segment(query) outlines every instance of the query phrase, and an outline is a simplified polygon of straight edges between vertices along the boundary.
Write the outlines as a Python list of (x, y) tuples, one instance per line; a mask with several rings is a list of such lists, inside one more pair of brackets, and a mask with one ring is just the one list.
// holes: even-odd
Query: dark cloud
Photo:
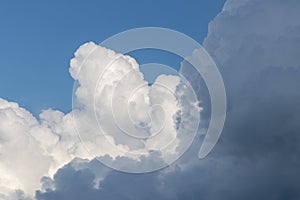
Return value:
[[(140, 175), (127, 174), (113, 171), (109, 171), (104, 175), (99, 188), (94, 186), (95, 180), (99, 173), (95, 172), (96, 164), (87, 163), (85, 168), (75, 169), (71, 164), (59, 170), (53, 179), (54, 189), (49, 189), (43, 192), (39, 191), (36, 196), (38, 200), (101, 199), (184, 199), (225, 200), (242, 199), (246, 200), (259, 199), (285, 200), (300, 199), (300, 95), (299, 91), (300, 81), (300, 56), (297, 55), (300, 50), (300, 2), (296, 0), (253, 0), (249, 1), (229, 0), (225, 6), (224, 10), (210, 23), (208, 35), (204, 42), (205, 47), (215, 60), (223, 76), (228, 97), (228, 113), (224, 130), (219, 142), (207, 159), (201, 160), (195, 158), (200, 145), (199, 138), (191, 148), (175, 165), (158, 172)], [(187, 67), (182, 69), (184, 74), (193, 79), (193, 83), (200, 95), (204, 105), (209, 106), (209, 98), (202, 81), (196, 77), (191, 69)], [(204, 121), (209, 118), (209, 108), (204, 113)]]
[[(97, 171), (96, 173), (94, 170), (96, 166), (92, 167), (97, 163), (97, 168), (107, 168), (95, 160), (90, 163), (80, 163), (86, 166), (78, 170), (70, 163), (58, 171), (54, 177), (53, 182), (55, 190), (45, 188), (45, 192), (37, 191), (36, 198), (40, 200), (58, 200), (73, 199), (71, 200), (80, 199), (87, 199), (91, 200), (106, 199), (157, 199), (161, 198), (161, 183), (158, 176), (151, 173), (141, 175), (135, 174), (123, 173), (115, 171), (111, 171), (106, 175), (104, 180), (102, 180), (100, 186), (95, 183)], [(44, 184), (45, 179), (43, 181)]]

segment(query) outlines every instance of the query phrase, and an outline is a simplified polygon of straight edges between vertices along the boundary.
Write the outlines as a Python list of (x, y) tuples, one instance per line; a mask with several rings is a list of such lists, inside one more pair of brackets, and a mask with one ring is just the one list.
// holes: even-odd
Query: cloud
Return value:
[[(16, 192), (19, 196), (21, 193), (16, 191), (24, 191), (28, 195), (32, 195), (39, 186), (41, 176), (51, 176), (61, 167), (77, 156), (85, 157), (84, 154), (79, 153), (80, 143), (76, 139), (74, 132), (72, 129), (73, 125), (70, 115), (65, 115), (58, 111), (48, 110), (42, 112), (37, 120), (32, 114), (15, 103), (0, 99), (0, 147), (1, 151), (0, 158), (1, 162), (0, 167), (1, 176), (0, 181), (0, 193), (4, 195), (10, 194), (15, 195)], [(11, 195), (8, 199), (15, 199)]]
[[(98, 187), (95, 187), (95, 176), (93, 171), (91, 168), (92, 163), (85, 163), (87, 168), (77, 169), (70, 163), (70, 164), (59, 170), (57, 174), (55, 175), (53, 180), (56, 190), (50, 190), (43, 192), (38, 191), (36, 195), (37, 199), (51, 199), (55, 200), (70, 199), (86, 199), (87, 197), (92, 200), (95, 199), (125, 199), (142, 198), (147, 199), (160, 198), (158, 191), (160, 191), (161, 184), (159, 178), (155, 175), (151, 173), (149, 174), (136, 175), (111, 171), (106, 174), (106, 178), (102, 181)], [(100, 167), (98, 162), (97, 168)], [(106, 168), (104, 166), (100, 166), (103, 168)], [(68, 184), (72, 182), (75, 184)], [(147, 197), (144, 196), (148, 193)], [(116, 186), (116, 181), (118, 183)]]
[[(75, 56), (71, 61), (70, 73), (78, 84), (74, 96), (74, 109), (69, 113), (65, 114), (59, 111), (50, 109), (42, 111), (37, 119), (31, 113), (15, 103), (0, 99), (0, 144), (1, 152), (0, 157), (1, 161), (0, 168), (1, 175), (0, 184), (0, 193), (11, 199), (16, 194), (33, 195), (35, 190), (40, 188), (40, 179), (48, 183), (59, 168), (76, 158), (89, 159), (97, 158), (114, 168), (133, 172), (150, 171), (164, 167), (181, 155), (193, 140), (193, 134), (184, 135), (186, 131), (195, 129), (199, 114), (199, 109), (196, 105), (197, 100), (179, 76), (169, 75), (160, 75), (152, 85), (148, 84), (139, 70), (139, 66), (133, 58), (119, 54), (90, 42), (83, 45), (76, 51)], [(179, 122), (189, 121), (184, 129)], [(95, 107), (93, 101), (95, 97)]]
[[(133, 58), (123, 55), (90, 42), (83, 45), (76, 51), (75, 56), (71, 61), (70, 73), (77, 82), (78, 86), (75, 90), (74, 99), (75, 104), (73, 112), (75, 116), (77, 129), (81, 139), (87, 148), (92, 154), (103, 162), (108, 162), (104, 156), (107, 155), (114, 159), (117, 157), (126, 157), (140, 161), (141, 158), (162, 161), (160, 165), (157, 161), (153, 167), (148, 161), (149, 166), (143, 164), (133, 167), (129, 163), (125, 164), (121, 162), (114, 162), (113, 168), (133, 172), (147, 172), (162, 167), (178, 158), (191, 143), (195, 134), (184, 134), (193, 129), (195, 133), (199, 118), (199, 109), (197, 106), (197, 100), (193, 93), (191, 88), (178, 76), (172, 75), (161, 75), (157, 77), (154, 83), (150, 84), (144, 80), (144, 76), (140, 71), (139, 66)], [(189, 124), (178, 123), (178, 118), (180, 118), (180, 122), (186, 122)], [(113, 165), (110, 161), (107, 165)]]
[[(130, 167), (140, 167), (141, 160), (153, 164), (153, 158), (158, 159), (158, 164), (167, 161), (168, 156), (175, 152), (173, 147), (170, 152), (157, 151), (155, 143), (144, 143), (123, 138), (112, 119), (110, 98), (117, 99), (120, 104), (118, 115), (122, 120), (128, 107), (135, 123), (123, 122), (122, 127), (126, 130), (135, 130), (136, 126), (143, 126), (150, 121), (151, 115), (138, 115), (137, 110), (148, 111), (151, 106), (144, 97), (153, 98), (173, 115), (184, 110), (185, 119), (190, 119), (195, 114), (187, 115), (195, 102), (186, 100), (190, 97), (187, 90), (184, 97), (179, 97), (181, 85), (177, 77), (171, 76), (160, 76), (152, 87), (148, 86), (139, 70), (136, 62), (131, 58), (100, 47), (92, 43), (88, 43), (79, 48), (71, 62), (70, 72), (73, 78), (78, 81), (75, 110), (68, 114), (50, 110), (44, 111), (37, 120), (27, 111), (15, 104), (4, 100), (0, 100), (0, 121), (1, 175), (0, 186), (3, 198), (12, 199), (27, 198), (21, 189), (28, 193), (37, 188), (36, 198), (45, 200), (89, 199), (203, 199), (209, 200), (220, 199), (300, 199), (299, 168), (300, 164), (299, 107), (300, 96), (298, 90), (300, 82), (299, 56), (296, 55), (300, 47), (299, 1), (295, 0), (282, 1), (278, 0), (228, 0), (220, 14), (210, 23), (208, 34), (204, 42), (204, 46), (212, 56), (220, 69), (224, 80), (228, 98), (228, 109), (227, 118), (223, 133), (218, 144), (208, 158), (201, 160), (196, 159), (201, 141), (199, 136), (184, 156), (173, 165), (158, 172), (136, 175), (114, 171), (102, 165), (89, 154), (84, 155), (85, 149), (74, 135), (72, 114), (78, 116), (80, 132), (84, 134), (82, 139), (94, 153), (112, 165), (128, 163)], [(203, 109), (201, 120), (204, 130), (210, 115), (208, 93), (203, 82), (188, 64), (184, 62), (181, 71), (191, 82), (201, 102)], [(95, 148), (92, 144), (100, 144), (104, 138), (94, 141), (94, 134), (100, 131), (91, 117), (94, 110), (94, 93), (96, 98), (96, 113), (105, 123), (103, 128), (107, 131), (112, 127), (112, 136), (103, 148)], [(127, 88), (132, 89), (145, 84), (131, 99), (132, 104), (125, 104), (121, 97), (129, 99), (130, 95), (122, 89)], [(103, 84), (97, 85), (99, 74), (108, 63), (113, 64), (101, 80)], [(116, 147), (126, 152), (130, 151), (147, 152), (142, 156), (126, 155), (116, 151)], [(153, 118), (153, 123), (144, 134), (152, 134), (161, 124)], [(176, 127), (176, 120), (169, 120), (166, 127), (167, 133)], [(167, 85), (167, 91), (160, 87), (154, 88), (161, 83)], [(161, 116), (162, 109), (154, 106), (154, 110)], [(155, 149), (154, 154), (148, 154), (150, 149)], [(42, 187), (38, 182), (41, 177)], [(88, 54), (90, 59), (84, 61)], [(118, 92), (114, 93), (113, 85)], [(180, 142), (183, 138), (176, 138)], [(30, 170), (37, 167), (37, 171)], [(181, 102), (178, 107), (178, 98)], [(104, 114), (107, 118), (101, 118)]]
[[(140, 175), (132, 175), (110, 171), (101, 179), (99, 187), (90, 187), (85, 189), (91, 198), (116, 199), (147, 199), (151, 198), (160, 199), (204, 199), (208, 200), (223, 199), (300, 199), (299, 181), (300, 149), (299, 101), (300, 97), (298, 90), (300, 82), (299, 56), (295, 55), (299, 50), (300, 43), (299, 36), (300, 32), (299, 13), (300, 2), (295, 0), (282, 1), (276, 0), (247, 0), (243, 1), (235, 0), (228, 0), (222, 11), (209, 25), (209, 31), (204, 43), (205, 47), (215, 60), (223, 76), (228, 98), (228, 110), (226, 123), (220, 140), (209, 157), (203, 160), (195, 159), (201, 143), (197, 140), (192, 147), (175, 165), (155, 173)], [(187, 63), (183, 63), (181, 71), (192, 83), (197, 95), (201, 96), (201, 103), (204, 109), (201, 116), (202, 121), (207, 122), (210, 114), (209, 105), (209, 97), (203, 82)], [(72, 193), (58, 186), (46, 192), (38, 191), (37, 199), (51, 199), (49, 195), (64, 194), (66, 199), (73, 199)], [(65, 173), (72, 172), (72, 178), (79, 171), (71, 168), (62, 168), (58, 174), (62, 177), (54, 179), (54, 183), (63, 179)], [(95, 177), (90, 179), (90, 183), (97, 178), (97, 173), (93, 172)], [(88, 161), (85, 168), (90, 169)]]
[[(278, 199), (299, 199), (299, 185), (297, 167), (300, 163), (299, 156), (300, 151), (299, 147), (300, 139), (299, 133), (300, 127), (296, 122), (300, 120), (298, 113), (300, 109), (298, 102), (300, 98), (297, 88), (300, 84), (300, 59), (295, 54), (299, 49), (300, 40), (299, 35), (299, 1), (242, 1), (228, 0), (221, 13), (210, 23), (208, 34), (204, 42), (204, 46), (217, 64), (222, 74), (226, 89), (228, 101), (228, 110), (226, 122), (221, 139), (211, 155), (225, 162), (232, 158), (234, 162), (231, 167), (236, 172), (230, 172), (226, 167), (219, 171), (232, 176), (220, 175), (220, 177), (231, 183), (226, 187), (215, 183), (214, 188), (222, 188), (225, 193), (221, 199), (263, 199), (267, 198)], [(203, 85), (202, 81), (195, 76), (193, 70), (188, 66), (182, 67), (182, 72), (191, 78), (196, 91), (199, 91), (205, 108), (209, 105), (209, 100), (198, 87)], [(209, 111), (204, 109), (204, 113), (209, 117)], [(242, 183), (248, 187), (240, 188)]]
[[(297, 196), (297, 186), (286, 187), (292, 181), (289, 177), (283, 176), (282, 172), (278, 171), (270, 171), (266, 162), (262, 160), (247, 166), (235, 159), (226, 157), (226, 159), (210, 159), (200, 164), (192, 165), (184, 169), (174, 166), (164, 170), (153, 173), (149, 173), (136, 175), (114, 171), (107, 171), (104, 178), (96, 188), (95, 183), (97, 173), (93, 171), (93, 163), (86, 163), (85, 168), (77, 169), (71, 163), (58, 171), (54, 178), (53, 183), (56, 189), (51, 189), (43, 192), (38, 190), (36, 196), (38, 200), (83, 199), (87, 197), (92, 200), (95, 199), (109, 199), (113, 200), (118, 199), (168, 199), (172, 200), (189, 199), (219, 199), (222, 197), (225, 199), (238, 199), (242, 198), (249, 199), (261, 199), (265, 198), (280, 199), (292, 199)], [(106, 168), (97, 163), (97, 168)], [(296, 169), (290, 173), (297, 173)], [(272, 185), (268, 184), (273, 181)]]
[[(40, 178), (51, 162), (51, 158), (44, 154), (44, 150), (40, 147), (38, 143), (31, 134), (36, 132), (32, 127), (38, 126), (38, 123), (34, 117), (27, 111), (21, 108), (15, 103), (11, 103), (1, 99), (0, 104), (1, 111), (0, 114), (1, 122), (0, 126), (1, 138), (1, 168), (0, 166), (1, 174), (1, 191), (5, 191), (12, 188), (34, 191), (36, 188)], [(41, 128), (41, 134), (47, 135), (47, 129)], [(39, 165), (36, 165), (37, 161), (41, 161)], [(50, 139), (55, 140), (55, 137)], [(32, 169), (36, 169), (33, 172)]]
[[(286, 153), (295, 143), (299, 142), (296, 132), (300, 127), (295, 123), (298, 119), (299, 106), (296, 102), (300, 96), (296, 91), (299, 84), (300, 62), (299, 57), (294, 55), (298, 50), (300, 41), (299, 34), (295, 34), (296, 32), (300, 33), (299, 13), (297, 11), (300, 6), (299, 2), (293, 0), (284, 2), (280, 1), (244, 1), (244, 3), (237, 3), (237, 1), (231, 0), (226, 3), (222, 12), (210, 23), (208, 35), (204, 42), (204, 46), (209, 52), (220, 67), (227, 89), (227, 94), (229, 102), (229, 109), (228, 122), (225, 130), (228, 136), (223, 138), (234, 145), (226, 145), (229, 151), (246, 156), (263, 156), (268, 153)], [(294, 151), (292, 155), (298, 152)]]

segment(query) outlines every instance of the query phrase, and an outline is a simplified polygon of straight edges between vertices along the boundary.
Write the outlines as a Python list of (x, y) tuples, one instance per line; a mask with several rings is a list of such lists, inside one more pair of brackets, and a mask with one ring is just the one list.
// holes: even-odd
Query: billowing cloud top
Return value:
[[(178, 76), (172, 75), (159, 75), (153, 83), (148, 83), (140, 71), (139, 66), (133, 58), (119, 54), (90, 42), (81, 46), (75, 53), (75, 57), (71, 61), (70, 73), (77, 82), (77, 86), (74, 91), (74, 108), (73, 112), (77, 129), (81, 140), (92, 155), (111, 167), (121, 170), (131, 172), (147, 172), (164, 167), (178, 158), (191, 143), (196, 133), (199, 119), (199, 110), (196, 97), (187, 83)], [(124, 157), (136, 160), (137, 164), (134, 166), (120, 162), (112, 163), (102, 156), (109, 156), (114, 160), (118, 157)], [(152, 166), (149, 160), (145, 166), (140, 160), (142, 158), (154, 161)]]
[(3, 175), (0, 180), (1, 194), (12, 197), (17, 189), (33, 196), (35, 190), (40, 187), (40, 179), (44, 176), (52, 176), (60, 168), (75, 158), (88, 159), (96, 158), (110, 167), (125, 171), (136, 172), (147, 172), (164, 167), (178, 158), (188, 148), (196, 134), (200, 110), (197, 103), (197, 99), (189, 86), (179, 76), (171, 75), (161, 75), (152, 83), (145, 82), (143, 74), (139, 71), (139, 66), (133, 58), (123, 55), (90, 42), (83, 45), (76, 51), (75, 56), (71, 61), (70, 73), (76, 82), (73, 97), (74, 103), (72, 112), (66, 114), (51, 109), (43, 111), (37, 119), (24, 109), (19, 107), (16, 103), (11, 103), (1, 99), (0, 103), (1, 161), (0, 169)]

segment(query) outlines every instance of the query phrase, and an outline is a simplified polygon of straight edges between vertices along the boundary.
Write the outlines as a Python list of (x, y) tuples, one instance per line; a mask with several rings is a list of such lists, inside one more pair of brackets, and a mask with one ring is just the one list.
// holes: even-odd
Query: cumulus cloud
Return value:
[(294, 122), (298, 117), (299, 106), (296, 102), (300, 97), (296, 91), (299, 84), (299, 71), (300, 62), (299, 57), (294, 54), (299, 51), (299, 34), (295, 34), (296, 32), (300, 33), (299, 12), (297, 12), (300, 6), (299, 2), (291, 0), (286, 2), (265, 0), (263, 1), (244, 1), (244, 3), (239, 3), (233, 0), (231, 0), (226, 3), (222, 12), (211, 23), (209, 27), (209, 33), (204, 42), (205, 47), (209, 52), (220, 67), (227, 88), (227, 92), (229, 103), (229, 115), (226, 131), (228, 135), (225, 139), (230, 143), (234, 141), (235, 147), (231, 145), (225, 145), (229, 148), (233, 148), (238, 147), (238, 149), (231, 149), (234, 153), (252, 156), (254, 153), (258, 156), (265, 153), (285, 152), (284, 148), (290, 149), (298, 139), (290, 142), (284, 145), (280, 143), (291, 137), (297, 137), (294, 132), (299, 128)]
[[(39, 186), (41, 176), (51, 176), (61, 167), (77, 156), (85, 157), (85, 155), (80, 153), (80, 144), (76, 139), (74, 132), (72, 129), (73, 125), (70, 115), (65, 115), (59, 111), (47, 110), (42, 112), (37, 120), (32, 114), (15, 103), (0, 99), (0, 146), (1, 152), (0, 157), (1, 161), (0, 168), (1, 173), (0, 184), (0, 193), (4, 195), (11, 194), (8, 199), (14, 198), (16, 191), (25, 191), (27, 195), (32, 195)], [(17, 192), (18, 196), (22, 193)]]
[[(140, 71), (139, 66), (133, 58), (123, 55), (102, 47), (91, 42), (83, 45), (76, 51), (75, 56), (71, 61), (71, 66), (70, 71), (72, 76), (77, 82), (79, 86), (75, 89), (74, 102), (74, 113), (78, 132), (83, 142), (89, 151), (104, 162), (108, 162), (103, 156), (107, 155), (114, 159), (123, 156), (140, 161), (141, 157), (144, 159), (153, 159), (162, 160), (161, 168), (178, 158), (184, 151), (184, 146), (189, 146), (193, 139), (194, 134), (183, 134), (193, 129), (195, 134), (199, 119), (199, 109), (197, 106), (197, 97), (193, 96), (192, 89), (179, 76), (169, 75), (162, 75), (158, 76), (154, 83), (150, 84), (144, 80), (144, 76)], [(151, 171), (159, 166), (146, 165), (133, 167), (128, 164), (127, 170), (131, 172)], [(115, 163), (114, 168), (123, 170), (124, 165)], [(179, 117), (181, 122), (191, 121), (184, 127), (178, 121)]]
[[(203, 44), (219, 67), (225, 83), (228, 101), (228, 110), (226, 122), (220, 142), (213, 151), (213, 156), (225, 162), (229, 159), (233, 159), (235, 163), (231, 167), (237, 173), (230, 173), (232, 177), (220, 176), (231, 182), (230, 189), (218, 184), (213, 185), (217, 189), (223, 189), (226, 193), (221, 199), (263, 199), (267, 198), (280, 199), (299, 199), (298, 187), (299, 183), (294, 177), (299, 177), (297, 167), (300, 163), (298, 158), (300, 151), (299, 146), (300, 138), (298, 134), (300, 127), (295, 121), (299, 121), (299, 106), (298, 102), (300, 98), (297, 88), (300, 83), (299, 57), (294, 54), (299, 51), (300, 37), (299, 20), (299, 1), (271, 1), (267, 0), (259, 1), (242, 1), (228, 0), (221, 13), (210, 23), (208, 34)], [(184, 66), (181, 71), (189, 77), (196, 89), (203, 84), (200, 79), (194, 76), (193, 69), (188, 66)], [(209, 105), (209, 101), (205, 101), (206, 97), (200, 94), (204, 102), (204, 109)], [(242, 183), (248, 187), (233, 190), (234, 186), (239, 188)], [(224, 168), (223, 173), (227, 174), (228, 170)], [(259, 189), (256, 184), (260, 184)]]
[[(295, 0), (282, 1), (278, 0), (228, 0), (222, 11), (209, 25), (209, 31), (204, 43), (205, 47), (215, 60), (223, 76), (228, 98), (228, 109), (227, 118), (224, 130), (219, 142), (207, 159), (195, 160), (201, 142), (196, 143), (176, 164), (159, 172), (137, 176), (116, 172), (107, 172), (98, 187), (91, 186), (98, 174), (93, 171), (94, 177), (90, 177), (88, 187), (82, 190), (89, 194), (91, 198), (126, 199), (149, 199), (149, 195), (156, 199), (281, 199), (300, 199), (299, 176), (300, 156), (299, 115), (299, 97), (298, 87), (300, 82), (299, 56), (295, 55), (299, 50), (300, 42), (299, 37), (300, 31), (299, 14), (300, 2)], [(184, 62), (181, 71), (191, 82), (198, 96), (201, 96), (201, 104), (204, 108), (201, 118), (204, 122), (209, 120), (209, 97), (203, 82), (188, 64)], [(65, 190), (57, 184), (55, 188), (45, 192), (37, 192), (37, 199), (63, 199), (60, 195), (64, 195), (65, 199), (72, 199), (74, 190)], [(54, 185), (66, 176), (77, 178), (80, 170), (74, 170), (70, 163), (68, 167), (60, 169), (53, 181)], [(91, 169), (87, 161), (86, 168)]]
[[(163, 116), (163, 108), (175, 117), (166, 122), (167, 138), (161, 138), (162, 142), (173, 137), (172, 132), (176, 126), (176, 114), (182, 112), (183, 119), (190, 119), (196, 115), (187, 111), (194, 108), (187, 90), (184, 97), (179, 97), (183, 86), (176, 76), (162, 76), (150, 87), (144, 80), (134, 59), (100, 47), (92, 43), (88, 43), (79, 48), (71, 62), (70, 73), (77, 82), (75, 108), (70, 115), (51, 110), (44, 111), (37, 120), (27, 111), (15, 104), (4, 100), (0, 100), (0, 135), (1, 161), (0, 198), (15, 199), (27, 199), (26, 193), (39, 188), (39, 180), (43, 175), (41, 188), (36, 192), (36, 198), (45, 200), (92, 199), (208, 199), (300, 199), (299, 176), (300, 156), (299, 115), (300, 110), (298, 89), (300, 79), (299, 58), (296, 54), (299, 50), (300, 45), (299, 1), (295, 0), (282, 1), (278, 0), (228, 0), (220, 14), (210, 23), (208, 34), (204, 42), (204, 46), (215, 60), (223, 76), (228, 98), (228, 108), (227, 119), (222, 136), (209, 157), (203, 160), (196, 159), (201, 141), (196, 138), (196, 142), (176, 164), (159, 172), (136, 175), (112, 171), (88, 154), (73, 133), (72, 114), (76, 116), (82, 138), (90, 150), (108, 163), (120, 165), (125, 162), (134, 167), (143, 161), (153, 164), (152, 155), (161, 163), (167, 161), (177, 149), (166, 152), (160, 151), (155, 147), (163, 145), (155, 142), (125, 139), (113, 120), (113, 108), (119, 108), (118, 117), (128, 119), (128, 113), (133, 121), (120, 122), (122, 128), (137, 136), (136, 128), (145, 127), (142, 137), (152, 135), (162, 124), (154, 116)], [(208, 94), (203, 82), (188, 64), (184, 62), (180, 71), (191, 81), (204, 109), (201, 116), (201, 121), (205, 127), (210, 115)], [(96, 104), (96, 113), (105, 131), (110, 133), (108, 140), (101, 135), (93, 136), (100, 131), (93, 115)], [(141, 85), (134, 96), (125, 91), (126, 86), (132, 90)], [(92, 145), (101, 143), (104, 139), (109, 142), (101, 148)], [(98, 85), (99, 77), (108, 64), (111, 68), (104, 73)], [(144, 153), (138, 157), (123, 151)], [(88, 160), (74, 159), (76, 156)], [(185, 139), (177, 136), (179, 142)], [(119, 99), (115, 103), (110, 99)], [(140, 116), (138, 110), (144, 110)], [(157, 103), (164, 106), (156, 107)], [(166, 85), (168, 89), (159, 86)], [(153, 112), (148, 113), (150, 107)], [(88, 54), (90, 59), (85, 60)], [(97, 141), (92, 140), (99, 137)], [(151, 154), (152, 149), (155, 155)]]
[[(52, 109), (44, 110), (37, 119), (29, 112), (15, 103), (0, 99), (0, 137), (1, 159), (0, 170), (1, 174), (0, 185), (0, 193), (7, 199), (17, 199), (27, 195), (32, 196), (35, 190), (41, 187), (40, 180), (43, 176), (43, 186), (51, 184), (51, 178), (57, 170), (75, 158), (88, 159), (97, 158), (114, 168), (135, 172), (139, 170), (150, 171), (166, 166), (175, 159), (180, 156), (192, 141), (194, 135), (190, 134), (185, 136), (184, 131), (189, 131), (194, 126), (187, 126), (187, 128), (180, 128), (179, 118), (182, 122), (190, 120), (189, 124), (195, 125), (199, 116), (199, 109), (196, 105), (197, 99), (187, 88), (179, 76), (160, 75), (152, 85), (145, 81), (143, 75), (139, 70), (139, 66), (133, 58), (123, 55), (90, 42), (83, 45), (76, 51), (75, 56), (71, 61), (70, 74), (78, 84), (74, 94), (74, 108), (68, 115)], [(97, 179), (102, 179), (98, 174)]]

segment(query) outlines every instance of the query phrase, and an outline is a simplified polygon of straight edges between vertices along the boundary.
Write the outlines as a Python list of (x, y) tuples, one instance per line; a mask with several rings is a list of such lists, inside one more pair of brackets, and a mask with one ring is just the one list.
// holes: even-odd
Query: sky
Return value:
[[(299, 91), (300, 79), (300, 20), (300, 2), (296, 0), (227, 0), (223, 1), (165, 1), (161, 4), (136, 2), (104, 3), (81, 2), (61, 5), (57, 2), (50, 5), (38, 3), (13, 5), (7, 2), (1, 7), (0, 18), (4, 28), (1, 32), (1, 53), (3, 57), (0, 90), (0, 200), (22, 200), (145, 199), (180, 200), (184, 199), (223, 200), (253, 199), (294, 200), (300, 199), (300, 144), (299, 125), (300, 99)], [(177, 63), (180, 59), (173, 55), (157, 51), (134, 52), (127, 56), (96, 44), (116, 33), (133, 27), (156, 26), (174, 29), (192, 37), (202, 45), (218, 67), (223, 79), (227, 98), (226, 120), (221, 136), (211, 152), (203, 159), (198, 158), (199, 148), (203, 142), (211, 116), (211, 101), (206, 84), (196, 70), (188, 62)], [(178, 76), (161, 74), (151, 85), (145, 80), (139, 65), (153, 60), (171, 66), (185, 76), (190, 86)], [(74, 95), (77, 107), (71, 107), (73, 81), (78, 83)], [(150, 137), (145, 140), (135, 137), (142, 133)], [(211, 64), (203, 61), (204, 66)], [(131, 173), (140, 171), (148, 173)], [(163, 167), (156, 171), (152, 169)]]
[[(84, 2), (75, 0), (76, 1), (49, 1), (45, 2), (35, 1), (18, 2), (8, 1), (1, 2), (0, 11), (1, 41), (1, 78), (0, 91), (1, 97), (18, 102), (36, 115), (42, 110), (50, 107), (64, 111), (70, 111), (73, 81), (68, 72), (70, 60), (73, 56), (74, 51), (85, 42), (93, 41), (98, 43), (115, 34), (132, 28), (154, 26), (170, 28), (184, 33), (201, 43), (206, 35), (209, 21), (213, 19), (222, 8), (224, 0), (211, 1), (207, 0), (171, 1), (140, 1), (136, 0), (128, 2), (124, 1), (97, 1), (89, 0)], [(180, 60), (171, 55), (151, 51), (147, 53), (133, 53), (141, 63), (151, 61), (166, 63), (178, 69)]]

